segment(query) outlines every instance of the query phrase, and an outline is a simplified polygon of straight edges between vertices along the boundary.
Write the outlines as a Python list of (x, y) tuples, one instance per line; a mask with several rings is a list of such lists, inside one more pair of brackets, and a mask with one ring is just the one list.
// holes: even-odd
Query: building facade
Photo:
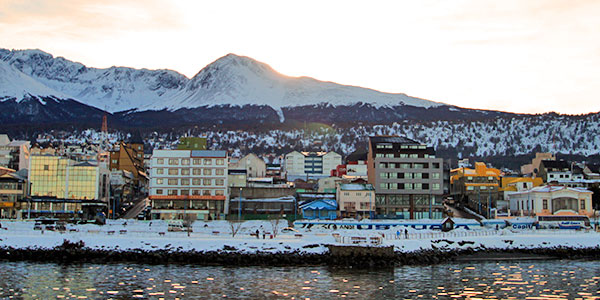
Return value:
[(29, 217), (46, 216), (55, 217), (92, 219), (99, 213), (107, 214), (109, 209), (110, 189), (110, 173), (105, 167), (89, 162), (76, 162), (66, 157), (42, 155), (33, 155), (30, 159), (30, 166), (28, 177), (31, 198), (27, 200), (27, 207), (22, 205), (25, 214)]
[(499, 197), (500, 170), (493, 168), (488, 168), (483, 162), (475, 162), (475, 169), (463, 168), (458, 168), (451, 171), (450, 178), (450, 182), (451, 186), (450, 191), (451, 195), (462, 204), (479, 214), (489, 218), (493, 214), (492, 210), (497, 208), (497, 204)]
[(321, 178), (330, 176), (332, 170), (336, 169), (337, 166), (342, 164), (342, 159), (341, 155), (334, 152), (302, 152), (294, 151), (285, 155), (285, 168), (288, 179), (290, 182), (294, 179), (301, 178), (305, 179), (308, 178)]
[(533, 189), (526, 191), (514, 193), (509, 195), (511, 214), (514, 215), (533, 216), (556, 215), (578, 215), (593, 216), (592, 201), (592, 196), (593, 192), (585, 189), (560, 186), (547, 185), (533, 188)]
[(144, 155), (144, 145), (141, 143), (128, 143), (120, 142), (119, 145), (110, 151), (110, 157), (109, 168), (111, 171), (124, 170), (130, 172), (134, 175), (134, 180), (136, 185), (140, 184), (145, 185), (147, 182), (147, 176), (145, 168)]
[(343, 218), (372, 218), (375, 210), (375, 190), (371, 184), (345, 184), (343, 183), (338, 185), (337, 193), (336, 197), (338, 202), (339, 216)]
[(266, 177), (267, 174), (266, 169), (266, 164), (263, 159), (259, 158), (256, 154), (251, 153), (243, 157), (238, 160), (230, 162), (229, 167), (230, 170), (245, 170), (248, 177), (253, 178), (262, 177)]
[(443, 192), (443, 159), (435, 157), (435, 152), (432, 148), (413, 140), (398, 136), (374, 136), (369, 138), (368, 164), (368, 181), (375, 188), (376, 198), (375, 205), (377, 215), (383, 215), (387, 217), (410, 219), (433, 218), (443, 218), (442, 198)]
[(229, 197), (228, 188), (228, 157), (226, 151), (201, 150), (154, 150), (152, 158), (152, 167), (150, 177), (149, 197), (152, 204), (152, 219), (179, 219), (190, 218), (204, 220), (224, 218), (229, 209), (228, 204)]
[(27, 169), (29, 165), (30, 149), (30, 142), (26, 141), (10, 141), (6, 135), (0, 135), (4, 137), (0, 139), (0, 167), (4, 167), (12, 169), (17, 170)]
[(0, 175), (0, 218), (7, 218), (11, 219), (20, 218), (19, 212), (20, 206), (20, 202), (27, 198), (28, 192), (29, 191), (26, 174), (26, 168), (18, 172), (13, 172)]
[(572, 181), (572, 165), (566, 161), (562, 160), (542, 160), (540, 164), (538, 175), (543, 178), (545, 183), (563, 183)]

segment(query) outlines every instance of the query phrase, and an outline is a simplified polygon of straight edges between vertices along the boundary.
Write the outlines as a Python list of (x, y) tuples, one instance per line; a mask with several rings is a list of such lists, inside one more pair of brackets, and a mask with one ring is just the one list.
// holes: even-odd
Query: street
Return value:
[(148, 198), (147, 197), (145, 198), (136, 200), (134, 203), (133, 207), (130, 208), (122, 218), (127, 219), (133, 219), (137, 218), (137, 215), (150, 203)]

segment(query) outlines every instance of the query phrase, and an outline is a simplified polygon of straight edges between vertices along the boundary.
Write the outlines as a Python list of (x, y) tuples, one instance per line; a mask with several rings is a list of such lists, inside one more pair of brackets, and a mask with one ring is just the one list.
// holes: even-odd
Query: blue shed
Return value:
[(300, 207), (304, 219), (310, 219), (308, 220), (317, 219), (326, 219), (333, 220), (337, 218), (337, 202), (332, 199), (318, 199), (311, 202), (301, 205)]

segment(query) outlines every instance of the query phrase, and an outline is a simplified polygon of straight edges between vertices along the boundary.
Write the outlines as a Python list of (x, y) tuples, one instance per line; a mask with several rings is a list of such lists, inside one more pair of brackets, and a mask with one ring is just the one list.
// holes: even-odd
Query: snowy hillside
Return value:
[(133, 109), (138, 110), (155, 110), (166, 109), (173, 111), (183, 108), (209, 107), (217, 105), (243, 106), (248, 105), (266, 105), (272, 107), (279, 114), (279, 118), (283, 119), (282, 107), (314, 105), (322, 103), (333, 105), (352, 105), (358, 103), (368, 103), (376, 107), (392, 107), (406, 105), (421, 107), (437, 107), (443, 104), (408, 96), (404, 94), (389, 94), (363, 88), (319, 81), (308, 77), (287, 77), (276, 72), (270, 66), (247, 57), (230, 54), (219, 59), (207, 66), (191, 79), (174, 71), (166, 70), (154, 70), (113, 67), (106, 69), (91, 68), (78, 63), (37, 50), (12, 50), (0, 49), (0, 60), (21, 72), (16, 75), (11, 72), (3, 71), (0, 75), (0, 82), (8, 82), (12, 85), (19, 87), (19, 92), (0, 90), (0, 96), (46, 95), (53, 95), (59, 98), (71, 98), (88, 105), (113, 112)]

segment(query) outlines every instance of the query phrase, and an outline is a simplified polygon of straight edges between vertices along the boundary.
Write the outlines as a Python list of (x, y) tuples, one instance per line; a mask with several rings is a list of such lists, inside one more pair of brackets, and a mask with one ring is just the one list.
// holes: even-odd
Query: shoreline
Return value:
[(447, 250), (432, 250), (428, 249), (409, 252), (402, 252), (394, 251), (387, 253), (380, 251), (385, 247), (342, 246), (328, 245), (323, 246), (343, 247), (346, 252), (333, 254), (331, 250), (323, 253), (308, 253), (303, 251), (281, 252), (258, 252), (250, 253), (229, 249), (213, 251), (175, 251), (167, 249), (153, 250), (134, 249), (122, 250), (109, 249), (103, 250), (88, 248), (80, 242), (65, 241), (62, 245), (51, 248), (30, 247), (26, 248), (0, 247), (0, 261), (28, 261), (62, 263), (124, 263), (157, 264), (184, 264), (204, 266), (304, 266), (361, 267), (368, 268), (372, 267), (414, 265), (431, 265), (456, 262), (517, 261), (536, 260), (579, 259), (598, 260), (600, 256), (600, 247), (577, 248), (569, 247), (519, 249), (501, 249), (471, 248)]

